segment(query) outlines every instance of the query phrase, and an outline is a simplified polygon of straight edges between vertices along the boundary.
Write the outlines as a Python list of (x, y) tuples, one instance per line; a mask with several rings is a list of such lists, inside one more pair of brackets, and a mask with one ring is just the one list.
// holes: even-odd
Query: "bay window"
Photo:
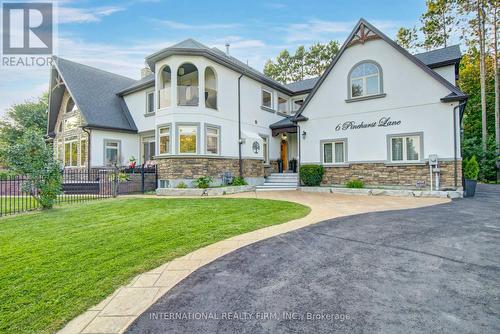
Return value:
[(220, 153), (220, 129), (217, 127), (211, 126), (207, 126), (206, 129), (206, 154), (215, 155), (221, 154)]
[(197, 143), (197, 137), (198, 127), (191, 125), (182, 125), (178, 127), (178, 150), (179, 154), (197, 154), (198, 150)]
[(170, 149), (171, 145), (170, 146), (171, 138), (170, 140), (171, 136), (170, 126), (164, 126), (166, 127), (161, 127), (158, 129), (159, 133), (159, 154), (167, 154), (171, 153)]

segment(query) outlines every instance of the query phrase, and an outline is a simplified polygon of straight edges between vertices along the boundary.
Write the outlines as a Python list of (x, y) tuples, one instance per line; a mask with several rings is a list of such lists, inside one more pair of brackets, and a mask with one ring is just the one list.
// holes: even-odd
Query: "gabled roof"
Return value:
[(313, 77), (315, 78), (311, 78), (291, 83), (285, 85), (288, 89), (292, 90), (295, 94), (302, 92), (306, 93), (311, 90), (312, 90), (314, 86), (319, 79), (321, 77)]
[(203, 56), (246, 76), (250, 77), (270, 87), (289, 95), (294, 93), (284, 85), (268, 77), (232, 56), (228, 55), (222, 51), (216, 48), (210, 48), (192, 39), (188, 39), (174, 45), (163, 49), (150, 55), (145, 58), (146, 62), (151, 70), (155, 72), (155, 63), (160, 60), (171, 55), (198, 55)]
[(133, 132), (137, 132), (137, 128), (122, 97), (116, 95), (117, 92), (133, 84), (136, 80), (57, 57), (53, 56), (53, 63), (54, 69), (58, 72), (64, 83), (64, 85), (54, 85), (54, 79), (51, 83), (51, 99), (49, 102), (49, 116), (48, 133), (53, 132), (57, 118), (64, 89), (65, 86), (76, 103), (86, 122), (85, 126), (92, 128), (98, 128)]
[(447, 47), (443, 48), (420, 53), (413, 55), (417, 58), (422, 62), (431, 68), (436, 68), (442, 66), (455, 64), (459, 63), (462, 56), (459, 45), (454, 45)]
[(332, 62), (319, 79), (299, 110), (295, 117), (298, 118), (329, 74), (345, 51), (352, 43), (363, 43), (357, 34), (360, 29), (366, 27), (369, 31), (369, 35), (363, 36), (367, 40), (378, 38), (382, 39), (397, 50), (404, 56), (419, 67), (444, 86), (449, 89), (451, 93), (441, 99), (447, 101), (466, 100), (467, 96), (456, 87), (429, 67), (418, 58), (414, 56), (364, 19), (362, 17), (356, 25), (334, 58)]
[(154, 79), (154, 74), (150, 74), (139, 80), (138, 80), (131, 85), (127, 87), (119, 92), (116, 92), (120, 95), (122, 95), (149, 87), (154, 85), (155, 77)]

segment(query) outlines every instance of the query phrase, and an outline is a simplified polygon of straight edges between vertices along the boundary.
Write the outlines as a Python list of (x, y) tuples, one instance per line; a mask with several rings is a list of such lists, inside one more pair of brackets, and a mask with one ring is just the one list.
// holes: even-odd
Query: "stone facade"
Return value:
[[(192, 157), (180, 157), (156, 157), (158, 169), (158, 178), (170, 180), (175, 179), (195, 179), (204, 176), (210, 176), (213, 178), (220, 178), (224, 172), (231, 172), (234, 177), (239, 175), (239, 159), (224, 158)], [(254, 178), (265, 176), (263, 161), (254, 159), (243, 159), (243, 176)]]
[[(364, 182), (366, 186), (391, 186), (409, 188), (415, 188), (418, 181), (425, 182), (425, 188), (430, 187), (430, 181), (429, 168), (428, 164), (416, 165), (399, 165), (395, 166), (382, 163), (361, 163), (359, 164), (352, 164), (346, 167), (342, 166), (337, 167), (325, 166), (325, 171), (322, 183), (324, 185), (343, 185), (348, 181), (352, 179), (360, 179)], [(440, 175), (440, 189), (454, 188), (454, 161), (439, 161)], [(458, 175), (458, 187), (462, 187), (461, 182), (462, 172), (461, 161), (457, 163)]]

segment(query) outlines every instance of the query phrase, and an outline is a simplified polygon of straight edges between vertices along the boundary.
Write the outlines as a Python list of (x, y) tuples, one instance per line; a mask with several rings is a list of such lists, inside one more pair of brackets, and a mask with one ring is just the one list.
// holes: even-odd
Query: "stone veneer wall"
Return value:
[[(325, 171), (322, 183), (324, 185), (343, 185), (348, 181), (352, 179), (360, 179), (364, 181), (365, 185), (380, 186), (395, 186), (411, 188), (416, 188), (417, 181), (425, 181), (425, 187), (430, 187), (430, 181), (429, 168), (428, 164), (422, 165), (404, 165), (393, 166), (382, 163), (361, 163), (359, 164), (352, 164), (347, 167), (337, 167), (325, 166)], [(440, 188), (454, 188), (454, 161), (439, 161), (440, 175)], [(457, 186), (461, 188), (462, 166), (461, 161), (458, 161), (457, 167), (458, 175)]]
[[(204, 176), (210, 176), (214, 178), (220, 178), (224, 172), (230, 171), (235, 176), (239, 175), (239, 163), (238, 159), (224, 158), (190, 157), (157, 157), (158, 175), (158, 179), (195, 179)], [(243, 159), (243, 177), (265, 177), (263, 161), (252, 159)]]

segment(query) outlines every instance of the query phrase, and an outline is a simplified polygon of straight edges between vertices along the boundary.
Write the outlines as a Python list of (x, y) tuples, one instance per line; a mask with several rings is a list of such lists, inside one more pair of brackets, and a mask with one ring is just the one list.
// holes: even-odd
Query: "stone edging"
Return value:
[(254, 191), (256, 186), (247, 185), (242, 186), (234, 186), (211, 188), (204, 189), (196, 188), (158, 188), (156, 191), (156, 195), (161, 196), (201, 196), (205, 195), (210, 196), (221, 196), (231, 194)]
[(306, 187), (302, 186), (299, 190), (306, 192), (320, 192), (354, 195), (380, 196), (384, 195), (386, 196), (409, 197), (426, 197), (447, 198), (454, 199), (463, 197), (463, 191), (434, 191), (420, 190), (388, 189), (374, 189), (366, 188), (358, 189), (350, 188), (328, 187)]

